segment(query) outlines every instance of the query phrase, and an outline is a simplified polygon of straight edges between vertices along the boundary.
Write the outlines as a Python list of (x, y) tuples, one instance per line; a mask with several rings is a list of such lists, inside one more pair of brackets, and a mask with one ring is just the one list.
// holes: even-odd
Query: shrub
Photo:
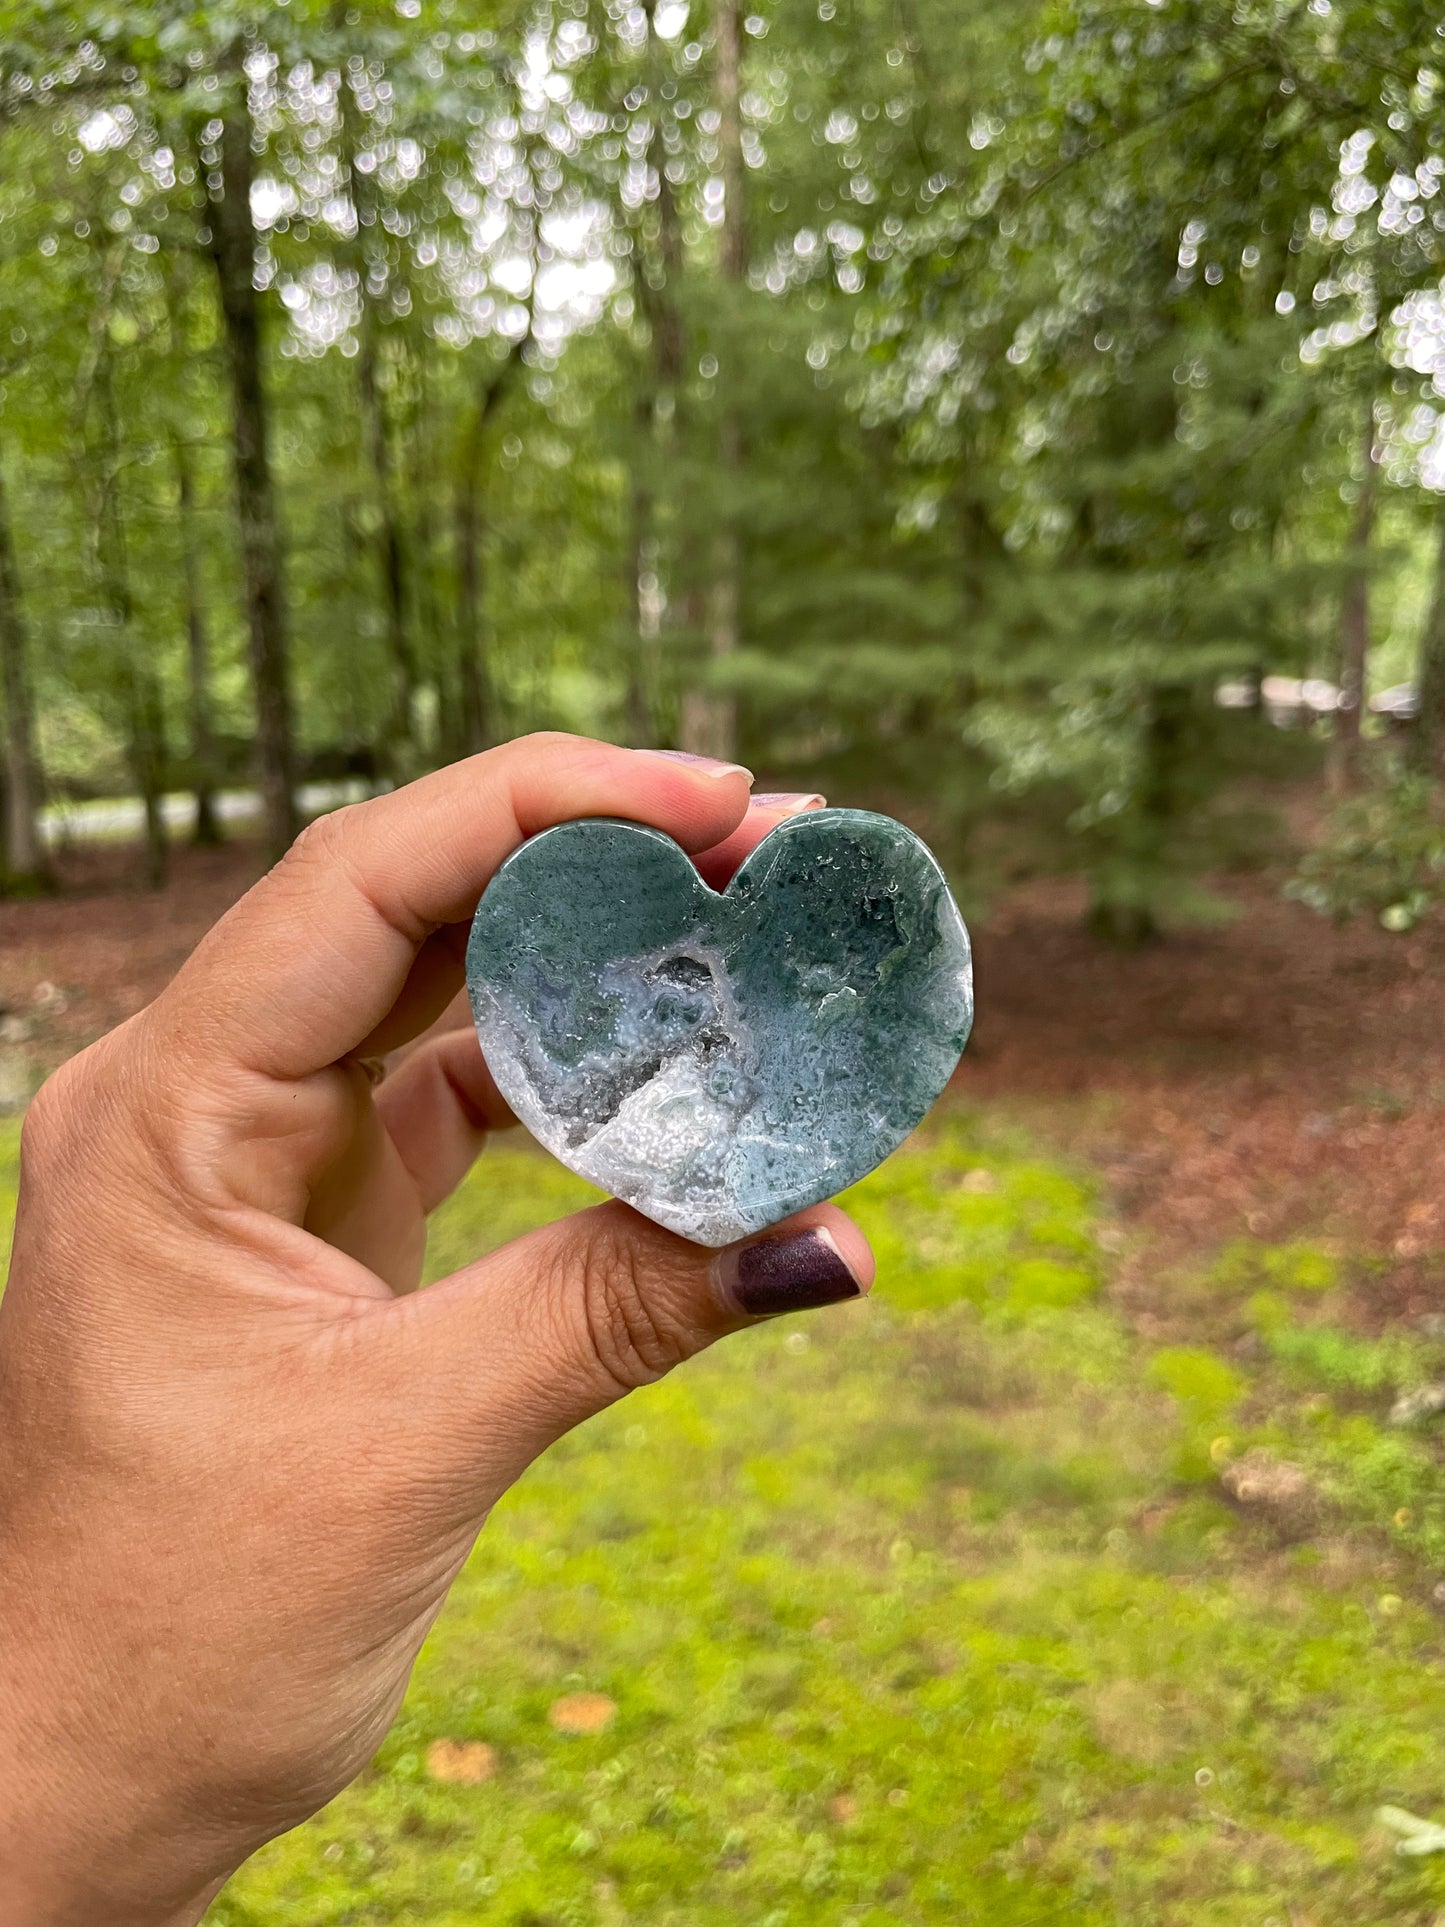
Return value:
[(1439, 794), (1427, 779), (1395, 770), (1381, 783), (1341, 804), (1331, 815), (1322, 844), (1302, 861), (1297, 875), (1286, 886), (1286, 894), (1341, 923), (1363, 914), (1373, 914), (1387, 931), (1407, 932), (1445, 899), (1445, 812)]

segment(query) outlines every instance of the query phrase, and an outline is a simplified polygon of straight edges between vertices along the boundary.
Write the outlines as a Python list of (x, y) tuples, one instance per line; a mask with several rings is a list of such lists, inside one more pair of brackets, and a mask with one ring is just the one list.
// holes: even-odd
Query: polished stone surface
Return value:
[(722, 895), (706, 886), (678, 845), (656, 830), (605, 819), (570, 822), (533, 837), (498, 869), (476, 913), (467, 954), (468, 989), (483, 1051), (499, 1089), (531, 1133), (573, 1170), (680, 1234), (710, 1246), (728, 1243), (837, 1192), (882, 1161), (923, 1117), (951, 1075), (972, 1025), (971, 961), (967, 932), (936, 862), (920, 839), (890, 818), (851, 810), (821, 810), (787, 819), (756, 847)]

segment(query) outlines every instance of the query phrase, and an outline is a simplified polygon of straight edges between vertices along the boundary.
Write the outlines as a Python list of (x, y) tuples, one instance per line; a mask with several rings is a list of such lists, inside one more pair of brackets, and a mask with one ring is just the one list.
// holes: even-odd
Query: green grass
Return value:
[(20, 1126), (19, 1121), (0, 1118), (0, 1289), (3, 1287), (8, 1268), (9, 1233), (14, 1219), (18, 1187)]
[[(1428, 1438), (1384, 1425), (1391, 1396), (1438, 1364), (1438, 1353), (1398, 1338), (1373, 1348), (1339, 1326), (1339, 1272), (1311, 1247), (1231, 1247), (1189, 1285), (1202, 1307), (1199, 1345), (1142, 1350), (1108, 1308), (1090, 1186), (1036, 1149), (956, 1117), (897, 1156), (849, 1199), (883, 1260), (873, 1302), (743, 1334), (559, 1444), (498, 1509), (424, 1652), (401, 1717), (367, 1774), (312, 1823), (262, 1852), (211, 1909), (211, 1927), (471, 1927), (674, 1927), (1068, 1923), (1181, 1927), (1353, 1927), (1434, 1920), (1445, 1903), (1445, 1858), (1400, 1857), (1372, 1816), (1385, 1803), (1437, 1818), (1445, 1806), (1444, 1693), (1427, 1557), (1445, 1549), (1438, 1462)], [(586, 1199), (587, 1189), (538, 1155), (512, 1146), (493, 1151), (434, 1226), (434, 1272)], [(1319, 1485), (1321, 1514), (1304, 1534), (1228, 1503), (1217, 1468), (1253, 1444), (1292, 1458)], [(488, 1741), (501, 1769), (478, 1787), (428, 1779), (425, 1749), (435, 1738)], [(568, 1739), (545, 1719), (554, 1698), (579, 1689), (607, 1693), (619, 1710), (604, 1732)]]

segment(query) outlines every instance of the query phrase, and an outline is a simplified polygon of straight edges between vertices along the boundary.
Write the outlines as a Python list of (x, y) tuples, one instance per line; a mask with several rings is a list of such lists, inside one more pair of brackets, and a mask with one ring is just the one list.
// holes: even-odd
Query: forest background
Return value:
[[(1445, 915), (1445, 21), (1401, 0), (248, 0), (209, 5), (0, 0), (0, 1115), (0, 1277), (18, 1190), (20, 1115), (41, 1077), (144, 1005), (311, 811), (536, 727), (740, 756), (773, 788), (884, 808), (918, 826), (944, 858), (974, 933), (980, 1019), (954, 1085), (925, 1129), (848, 1197), (880, 1257), (868, 1302), (743, 1334), (559, 1445), (497, 1509), (430, 1640), (395, 1728), (353, 1788), (242, 1871), (212, 1908), (214, 1926), (1031, 1927), (1445, 1927)], [(516, 1142), (492, 1146), (429, 1230), (432, 1276), (588, 1199), (586, 1187)]]
[[(1439, 880), (1433, 777), (1445, 732), (1444, 101), (1438, 16), (1409, 0), (954, 5), (954, 0), (809, 0), (809, 5), (289, 0), (271, 7), (8, 4), (0, 33), (0, 627), (6, 883), (17, 892), (46, 880), (45, 804), (125, 792), (145, 799), (150, 880), (166, 872), (165, 792), (190, 791), (197, 835), (217, 834), (217, 793), (255, 782), (271, 848), (288, 840), (303, 778), (392, 782), (521, 730), (550, 726), (721, 752), (914, 815), (961, 870), (1041, 862), (1084, 873), (1095, 925), (1126, 939), (1211, 907), (1198, 877), (1249, 848), (1237, 777), (1299, 768), (1260, 728), (1252, 697), (1265, 674), (1321, 677), (1340, 690), (1330, 762), (1337, 787), (1358, 784), (1368, 691), (1414, 684), (1413, 781), (1376, 755), (1371, 838), (1399, 844), (1400, 863), (1362, 886), (1371, 907), (1413, 922)], [(1361, 895), (1331, 869), (1314, 894), (1328, 908)]]

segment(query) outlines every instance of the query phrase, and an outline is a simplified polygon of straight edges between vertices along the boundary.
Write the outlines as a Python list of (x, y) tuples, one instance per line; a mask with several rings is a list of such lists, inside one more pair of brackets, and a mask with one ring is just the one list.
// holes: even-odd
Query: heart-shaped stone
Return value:
[(480, 1042), (498, 1089), (535, 1137), (575, 1171), (681, 1235), (714, 1247), (738, 1239), (839, 1191), (883, 1160), (921, 1119), (952, 1075), (973, 1019), (968, 934), (937, 863), (921, 840), (889, 817), (851, 810), (823, 810), (788, 818), (755, 848), (722, 894), (709, 889), (682, 850), (660, 831), (608, 818), (569, 822), (532, 837), (498, 869), (477, 910), (467, 952), (467, 980)]

